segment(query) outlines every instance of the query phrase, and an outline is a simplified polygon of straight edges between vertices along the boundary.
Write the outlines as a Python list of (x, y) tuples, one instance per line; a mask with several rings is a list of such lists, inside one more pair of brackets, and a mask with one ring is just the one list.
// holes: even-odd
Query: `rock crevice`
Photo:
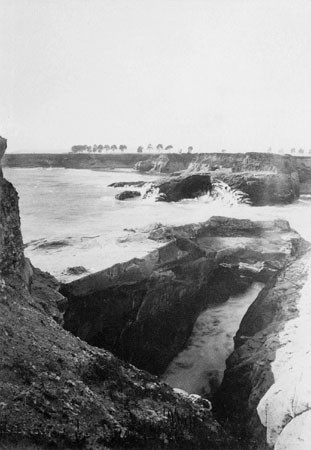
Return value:
[(299, 253), (304, 248), (305, 244), (298, 234), (291, 230), (287, 222), (283, 221), (267, 222), (258, 222), (220, 217), (215, 217), (206, 222), (177, 227), (159, 227), (150, 233), (150, 238), (164, 242), (161, 247), (141, 259), (134, 259), (61, 286), (61, 292), (69, 301), (64, 317), (66, 329), (93, 345), (105, 348), (141, 368), (156, 374), (162, 373), (175, 355), (182, 349), (192, 330), (194, 323), (198, 316), (209, 304), (225, 301), (233, 294), (244, 291), (253, 281), (267, 281)]

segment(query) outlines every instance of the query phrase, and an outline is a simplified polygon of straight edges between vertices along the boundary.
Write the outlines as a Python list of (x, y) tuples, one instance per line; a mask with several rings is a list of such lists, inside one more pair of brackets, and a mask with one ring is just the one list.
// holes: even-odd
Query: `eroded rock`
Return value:
[[(193, 325), (199, 314), (211, 303), (226, 301), (233, 294), (244, 291), (253, 281), (258, 279), (257, 271), (245, 273), (245, 265), (240, 268), (239, 263), (252, 265), (261, 264), (264, 271), (266, 263), (272, 265), (278, 271), (301, 250), (304, 244), (299, 235), (290, 229), (288, 223), (283, 221), (267, 222), (258, 222), (220, 217), (215, 217), (204, 223), (175, 227), (159, 227), (151, 234), (152, 238), (168, 242), (142, 259), (137, 258), (64, 285), (60, 291), (70, 300), (65, 316), (65, 328), (93, 345), (109, 349), (122, 358), (142, 368), (157, 374), (163, 372), (170, 361), (183, 347), (192, 330)], [(267, 271), (266, 280), (271, 275)]]
[(146, 196), (155, 189), (157, 192), (157, 200), (160, 201), (175, 202), (183, 199), (194, 198), (205, 194), (211, 191), (212, 187), (211, 180), (209, 174), (189, 174), (181, 176), (166, 178), (153, 183), (151, 188), (146, 192)]
[[(310, 278), (310, 250), (271, 279), (244, 316), (235, 339), (235, 350), (228, 359), (223, 382), (215, 398), (214, 406), (220, 420), (230, 420), (233, 429), (235, 429), (240, 437), (248, 438), (252, 443), (252, 448), (261, 449), (267, 445), (279, 449), (288, 448), (307, 449), (309, 444), (305, 439), (311, 426), (310, 414), (303, 415), (311, 410), (311, 399), (307, 380), (310, 376), (310, 344), (307, 338), (311, 310), (309, 306)], [(285, 441), (290, 437), (291, 441)], [(295, 422), (297, 427), (295, 432)]]
[(246, 194), (253, 205), (256, 206), (291, 203), (299, 197), (300, 187), (299, 180), (297, 172), (293, 172), (289, 174), (283, 173), (251, 173), (217, 173), (212, 177), (216, 180), (220, 180), (226, 183), (233, 189), (238, 190)]
[(124, 200), (133, 198), (141, 196), (141, 194), (139, 191), (125, 190), (120, 193), (116, 194), (115, 198), (118, 200), (122, 201)]

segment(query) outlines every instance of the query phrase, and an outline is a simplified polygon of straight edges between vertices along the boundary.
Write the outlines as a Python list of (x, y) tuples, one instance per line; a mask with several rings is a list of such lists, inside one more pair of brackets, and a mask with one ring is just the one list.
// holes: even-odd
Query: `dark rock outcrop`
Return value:
[[(208, 304), (227, 300), (231, 294), (242, 291), (254, 280), (258, 279), (258, 272), (268, 278), (281, 268), (300, 250), (304, 242), (289, 226), (286, 221), (262, 222), (215, 217), (204, 223), (178, 227), (160, 227), (149, 235), (153, 239), (168, 242), (142, 259), (134, 259), (64, 285), (60, 291), (70, 300), (65, 315), (65, 328), (93, 345), (109, 349), (119, 356), (141, 368), (146, 369), (154, 373), (161, 373), (176, 354), (181, 350), (190, 334), (195, 320)], [(245, 272), (245, 265), (240, 268), (239, 263), (255, 265), (258, 270)]]
[[(300, 183), (304, 183), (303, 187), (304, 192), (308, 192), (310, 181), (310, 169), (297, 163), (296, 159), (289, 155), (278, 155), (258, 153), (251, 153), (241, 154), (237, 154), (210, 154), (190, 155), (192, 159), (187, 162), (185, 158), (183, 163), (175, 161), (173, 155), (162, 155), (152, 160), (148, 161), (148, 168), (146, 165), (146, 170), (161, 173), (163, 172), (168, 173), (187, 169), (186, 175), (201, 173), (213, 172), (213, 180), (222, 180), (232, 188), (247, 194), (252, 204), (257, 206), (288, 203), (291, 203), (299, 197)], [(146, 161), (142, 161), (141, 165), (142, 171)], [(137, 163), (135, 168), (140, 167), (140, 163)]]
[(95, 449), (126, 448), (206, 448), (217, 450), (231, 446), (231, 442), (213, 417), (210, 408), (174, 393), (172, 389), (161, 383), (153, 376), (119, 360), (107, 351), (91, 347), (63, 329), (59, 323), (67, 301), (58, 291), (58, 282), (48, 274), (32, 268), (24, 256), (18, 208), (18, 198), (13, 186), (1, 177), (0, 184), (0, 344), (1, 351), (0, 368), (0, 396), (1, 400), (0, 443), (6, 448), (73, 448)]
[(219, 180), (224, 182), (234, 189), (239, 190), (247, 195), (252, 204), (256, 206), (291, 203), (299, 197), (299, 192), (300, 188), (298, 176), (296, 172), (290, 174), (280, 173), (215, 173), (212, 179)]
[(171, 177), (154, 182), (151, 188), (146, 192), (146, 196), (155, 189), (157, 193), (157, 200), (160, 201), (175, 202), (184, 199), (195, 198), (211, 191), (212, 187), (211, 180), (209, 174), (205, 174), (188, 174), (176, 177)]
[[(7, 146), (7, 140), (4, 138), (0, 136), (0, 163), (1, 161), (1, 160), (6, 150)], [(2, 178), (2, 169), (0, 164), (0, 175)]]
[[(298, 361), (290, 363), (291, 358), (295, 358), (293, 349), (297, 350), (298, 342), (293, 346), (295, 332), (293, 330), (299, 329), (299, 324), (293, 321), (299, 317), (299, 304), (302, 290), (310, 275), (306, 269), (310, 262), (310, 250), (298, 259), (287, 266), (284, 271), (275, 275), (268, 283), (256, 300), (250, 307), (245, 315), (235, 338), (235, 350), (228, 359), (224, 379), (214, 400), (214, 406), (221, 421), (230, 422), (232, 428), (241, 439), (250, 441), (251, 448), (260, 450), (266, 448), (268, 439), (269, 446), (273, 446), (283, 428), (297, 415), (310, 409), (309, 397), (305, 387), (301, 385), (302, 375), (310, 365), (310, 358), (307, 350)], [(262, 425), (257, 410), (259, 403), (274, 383), (276, 384), (271, 396), (261, 408), (262, 416), (268, 429)], [(286, 446), (277, 449), (308, 448), (309, 443), (304, 447), (298, 447), (299, 435), (298, 431), (297, 444), (292, 435), (292, 441), (288, 440)], [(278, 372), (284, 372), (285, 377), (279, 382), (275, 377)], [(307, 321), (307, 317), (300, 316), (300, 320)], [(286, 351), (286, 344), (290, 345), (290, 350)], [(303, 349), (303, 341), (299, 344)], [(302, 445), (303, 437), (299, 437)], [(292, 321), (294, 326), (289, 328)], [(280, 351), (282, 356), (277, 358)], [(303, 339), (307, 339), (306, 334)]]
[(120, 201), (137, 197), (141, 196), (141, 194), (139, 191), (125, 190), (120, 193), (116, 194), (115, 198)]

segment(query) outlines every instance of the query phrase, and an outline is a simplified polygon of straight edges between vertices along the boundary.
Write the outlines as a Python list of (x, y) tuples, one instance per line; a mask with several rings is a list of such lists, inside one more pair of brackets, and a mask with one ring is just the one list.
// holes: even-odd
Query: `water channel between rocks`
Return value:
[(191, 335), (188, 341), (186, 348), (173, 359), (166, 371), (162, 376), (162, 380), (175, 388), (180, 388), (190, 393), (201, 394), (212, 394), (221, 382), (225, 368), (225, 362), (227, 358), (233, 350), (234, 345), (233, 338), (237, 331), (241, 321), (248, 308), (253, 302), (264, 286), (264, 283), (254, 283), (243, 293), (235, 296), (231, 296), (227, 302), (220, 304), (212, 305), (199, 316), (195, 324)]

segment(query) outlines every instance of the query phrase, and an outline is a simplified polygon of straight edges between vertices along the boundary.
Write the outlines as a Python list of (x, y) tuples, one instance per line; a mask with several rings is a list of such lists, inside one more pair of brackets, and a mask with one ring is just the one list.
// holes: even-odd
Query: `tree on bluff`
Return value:
[(85, 145), (75, 145), (71, 147), (71, 152), (73, 153), (77, 153), (85, 151), (87, 148), (87, 146)]

